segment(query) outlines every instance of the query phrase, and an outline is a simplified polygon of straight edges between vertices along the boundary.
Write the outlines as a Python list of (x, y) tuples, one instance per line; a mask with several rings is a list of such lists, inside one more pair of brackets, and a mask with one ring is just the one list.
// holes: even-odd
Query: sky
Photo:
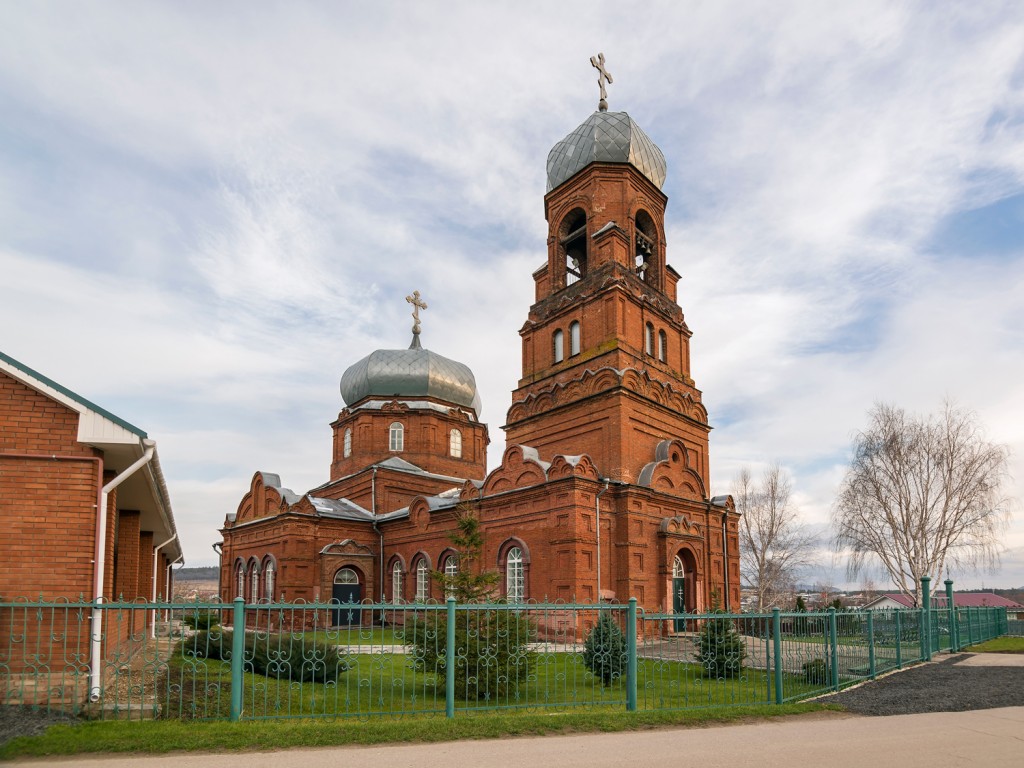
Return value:
[(627, 111), (662, 149), (668, 164), (667, 248), (692, 340), (692, 372), (710, 415), (712, 494), (728, 493), (739, 469), (777, 462), (790, 474), (801, 518), (822, 536), (814, 580), (857, 587), (827, 544), (830, 511), (850, 455), (852, 438), (879, 401), (925, 416), (951, 400), (977, 413), (988, 438), (1012, 450), (1007, 493), (1018, 500), (999, 572), (951, 574), (962, 587), (1024, 585), (1024, 211), (1024, 4), (1017, 2), (531, 2), (0, 2), (0, 350), (147, 431), (157, 442), (188, 567), (216, 564), (212, 547), (257, 470), (273, 472), (300, 494), (328, 479), (341, 372), (374, 349), (407, 347), (412, 319), (404, 297), (418, 288), (430, 307), (422, 313), (424, 346), (473, 368), (491, 435), (489, 467), (496, 467), (505, 445), (501, 427), (520, 373), (520, 330), (533, 297), (532, 272), (546, 261), (545, 164), (549, 149), (595, 111), (599, 89), (590, 56), (605, 53), (610, 110)]

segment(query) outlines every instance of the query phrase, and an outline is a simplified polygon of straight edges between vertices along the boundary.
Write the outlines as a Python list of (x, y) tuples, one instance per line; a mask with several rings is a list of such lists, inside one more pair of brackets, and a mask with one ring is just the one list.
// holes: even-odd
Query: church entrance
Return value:
[[(685, 586), (685, 572), (681, 558), (677, 555), (673, 560), (672, 583), (673, 609), (673, 614), (681, 614), (686, 612)], [(685, 631), (685, 620), (676, 618), (674, 621), (674, 630), (678, 632)]]
[(339, 603), (340, 607), (331, 608), (331, 626), (337, 626), (360, 625), (361, 614), (362, 586), (359, 580), (359, 575), (353, 568), (340, 568), (335, 576), (332, 591), (332, 603)]

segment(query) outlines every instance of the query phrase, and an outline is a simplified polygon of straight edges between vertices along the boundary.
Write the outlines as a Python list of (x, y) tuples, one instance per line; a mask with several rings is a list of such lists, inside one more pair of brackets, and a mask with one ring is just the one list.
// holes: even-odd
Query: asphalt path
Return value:
[(743, 766), (790, 768), (800, 764), (838, 768), (858, 768), (875, 765), (897, 765), (901, 768), (935, 768), (1024, 764), (1024, 707), (879, 717), (869, 717), (827, 712), (737, 725), (703, 728), (663, 729), (634, 732), (390, 746), (304, 749), (260, 753), (202, 754), (19, 760), (12, 764), (39, 768), (76, 766), (122, 768), (327, 768), (507, 768), (511, 765), (542, 766), (555, 765), (559, 768), (636, 768), (674, 766), (681, 768), (733, 768)]

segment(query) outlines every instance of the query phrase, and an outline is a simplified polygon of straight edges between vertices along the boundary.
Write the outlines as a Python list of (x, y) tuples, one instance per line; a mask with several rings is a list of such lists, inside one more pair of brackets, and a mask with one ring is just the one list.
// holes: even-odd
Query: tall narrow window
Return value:
[(446, 582), (445, 599), (455, 597), (455, 590), (452, 583), (458, 573), (458, 561), (455, 555), (449, 555), (445, 560), (443, 569)]
[(352, 432), (351, 428), (347, 428), (344, 433), (343, 448), (343, 454), (345, 458), (351, 457), (352, 445)]
[(587, 274), (587, 231), (586, 216), (582, 209), (575, 209), (564, 220), (559, 229), (560, 244), (565, 256), (565, 286), (572, 285)]
[(662, 362), (667, 362), (667, 337), (664, 330), (659, 330), (658, 335), (658, 352), (657, 357)]
[(400, 452), (404, 450), (404, 427), (400, 422), (395, 422), (390, 425), (389, 436), (389, 448), (391, 451)]
[(265, 561), (264, 570), (264, 596), (271, 602), (273, 602), (274, 589), (275, 585), (275, 567), (272, 560)]
[(564, 335), (561, 329), (554, 331), (553, 338), (553, 359), (554, 363), (560, 363), (564, 358)]
[(403, 598), (403, 576), (401, 563), (396, 560), (393, 565), (392, 570), (392, 601), (397, 604), (402, 602)]
[(246, 584), (245, 573), (245, 567), (243, 563), (239, 562), (236, 568), (236, 597), (240, 597), (245, 598), (245, 588)]
[(522, 550), (518, 547), (511, 547), (506, 557), (506, 598), (509, 603), (520, 603), (524, 600), (525, 586)]
[(449, 449), (450, 456), (454, 458), (462, 458), (462, 434), (460, 430), (456, 429), (452, 429), (450, 432)]
[(416, 601), (421, 603), (426, 601), (429, 596), (429, 568), (427, 564), (426, 559), (421, 557), (418, 561), (416, 567)]
[(654, 326), (650, 323), (645, 324), (645, 336), (644, 345), (645, 353), (652, 356), (654, 355)]
[(570, 324), (569, 330), (570, 340), (570, 356), (576, 355), (580, 353), (581, 345), (581, 335), (580, 324), (577, 320)]
[(260, 597), (260, 575), (258, 567), (254, 562), (251, 567), (251, 589), (250, 602), (256, 603)]

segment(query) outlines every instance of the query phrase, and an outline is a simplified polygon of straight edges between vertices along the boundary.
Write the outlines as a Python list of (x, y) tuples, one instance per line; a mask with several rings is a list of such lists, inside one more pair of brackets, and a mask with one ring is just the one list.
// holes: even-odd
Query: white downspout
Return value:
[[(157, 600), (157, 585), (158, 563), (158, 556), (161, 549), (175, 541), (178, 537), (177, 532), (173, 536), (155, 548), (153, 552), (152, 573), (152, 602), (155, 604)], [(154, 606), (151, 612), (151, 638), (156, 638), (156, 610)]]
[(94, 579), (94, 605), (92, 611), (92, 632), (90, 652), (90, 701), (95, 702), (99, 701), (101, 693), (102, 618), (103, 588), (105, 577), (105, 569), (108, 497), (111, 492), (143, 466), (150, 462), (155, 453), (156, 443), (150, 439), (145, 439), (141, 442), (145, 448), (144, 455), (102, 487), (100, 507), (97, 512), (97, 538), (95, 550)]

